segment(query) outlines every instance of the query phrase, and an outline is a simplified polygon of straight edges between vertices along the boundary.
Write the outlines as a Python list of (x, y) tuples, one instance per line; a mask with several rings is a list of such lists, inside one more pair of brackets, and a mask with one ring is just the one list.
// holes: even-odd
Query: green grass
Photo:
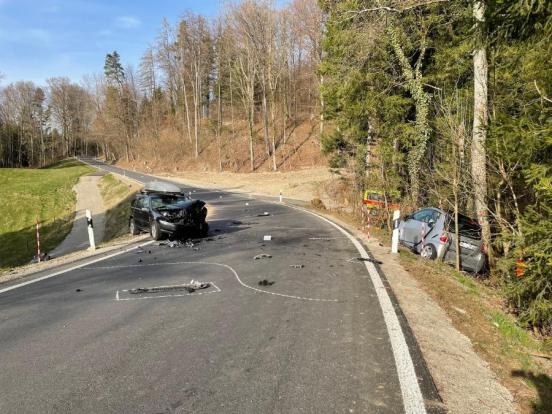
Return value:
[(128, 219), (130, 215), (130, 203), (137, 190), (138, 186), (130, 186), (124, 182), (119, 180), (111, 174), (107, 174), (100, 179), (100, 191), (104, 202), (107, 206), (111, 206), (106, 213), (106, 221), (105, 226), (104, 241), (108, 241), (128, 233)]
[(36, 253), (36, 236), (35, 221), (37, 217), (41, 223), (40, 239), (42, 252), (49, 252), (60, 243), (71, 229), (76, 197), (72, 189), (79, 177), (95, 170), (75, 160), (65, 160), (47, 168), (39, 169), (0, 169), (1, 194), (0, 199), (0, 271), (29, 262)]

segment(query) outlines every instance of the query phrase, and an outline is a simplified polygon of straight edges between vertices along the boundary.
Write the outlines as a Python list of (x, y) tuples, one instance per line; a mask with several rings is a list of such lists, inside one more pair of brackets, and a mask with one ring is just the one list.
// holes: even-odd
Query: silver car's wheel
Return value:
[(420, 256), (426, 259), (433, 260), (436, 258), (436, 252), (435, 248), (432, 244), (428, 244), (424, 246), (420, 252)]

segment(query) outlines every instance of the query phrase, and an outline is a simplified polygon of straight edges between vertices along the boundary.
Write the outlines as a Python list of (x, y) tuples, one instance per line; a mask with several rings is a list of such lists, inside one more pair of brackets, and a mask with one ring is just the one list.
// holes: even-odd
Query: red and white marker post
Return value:
[(40, 241), (40, 223), (38, 217), (36, 219), (36, 235), (37, 253), (37, 261), (40, 262), (41, 260)]

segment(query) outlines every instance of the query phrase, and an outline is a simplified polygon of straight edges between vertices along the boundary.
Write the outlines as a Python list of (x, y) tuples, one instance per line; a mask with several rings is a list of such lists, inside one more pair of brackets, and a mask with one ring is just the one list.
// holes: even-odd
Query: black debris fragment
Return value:
[(371, 262), (377, 264), (383, 264), (383, 262), (367, 257), (356, 257), (348, 260), (350, 262), (358, 261), (363, 262)]
[(299, 269), (304, 268), (304, 265), (302, 264), (293, 264), (289, 266), (293, 268), (297, 268)]
[(205, 289), (211, 286), (211, 284), (207, 282), (200, 282), (192, 280), (191, 282), (186, 284), (173, 286), (169, 286), (146, 288), (138, 288), (127, 290), (131, 294), (159, 293), (177, 291), (185, 291), (189, 293), (195, 292), (196, 290)]
[(82, 289), (78, 288), (77, 287), (76, 292), (82, 292)]
[(269, 281), (265, 279), (264, 279), (260, 281), (259, 280), (258, 285), (263, 286), (271, 286), (276, 282), (272, 281)]
[(257, 255), (254, 258), (254, 260), (256, 260), (268, 258), (272, 258), (272, 256), (268, 254), (263, 254), (265, 253)]
[(151, 254), (151, 250), (148, 250), (148, 254)]
[(141, 263), (142, 261), (141, 257), (138, 262)]

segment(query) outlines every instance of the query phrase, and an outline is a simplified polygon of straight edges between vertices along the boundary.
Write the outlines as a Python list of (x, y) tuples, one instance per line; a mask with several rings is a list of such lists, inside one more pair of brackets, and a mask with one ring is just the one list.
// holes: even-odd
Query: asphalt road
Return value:
[[(379, 294), (364, 262), (349, 260), (361, 255), (347, 235), (327, 222), (308, 213), (279, 204), (224, 192), (185, 188), (208, 203), (211, 235), (190, 247), (172, 248), (155, 243), (8, 291), (0, 291), (0, 413), (381, 413), (424, 412), (423, 402), (408, 400), (422, 394), (426, 403), (438, 399), (417, 348), (396, 305), (391, 307), (392, 316), (384, 315)], [(213, 283), (213, 288), (188, 294), (177, 290), (148, 295), (130, 295), (128, 289), (179, 285), (192, 279)], [(404, 349), (397, 340), (397, 329), (387, 328), (393, 316), (401, 323), (398, 334), (406, 341)], [(148, 176), (125, 171), (126, 176), (141, 181), (150, 181)], [(408, 377), (408, 363), (415, 368), (414, 381)], [(254, 260), (254, 256), (265, 253), (273, 257)], [(122, 172), (113, 166), (102, 166), (109, 171)], [(274, 283), (268, 286), (258, 285), (263, 279)], [(262, 241), (265, 235), (271, 235), (271, 241)]]

